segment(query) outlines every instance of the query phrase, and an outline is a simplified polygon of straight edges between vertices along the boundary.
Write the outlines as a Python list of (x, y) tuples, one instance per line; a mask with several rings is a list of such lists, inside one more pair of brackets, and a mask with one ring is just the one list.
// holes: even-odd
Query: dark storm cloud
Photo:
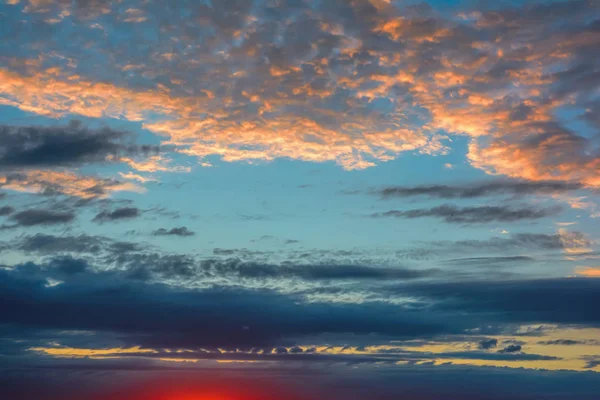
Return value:
[(13, 207), (9, 206), (4, 206), (0, 207), (0, 216), (6, 216), (12, 214), (15, 210)]
[(503, 206), (487, 206), (465, 207), (458, 207), (451, 205), (442, 205), (428, 209), (416, 209), (404, 211), (393, 210), (371, 214), (371, 218), (383, 218), (390, 217), (395, 218), (412, 219), (428, 217), (440, 218), (449, 223), (474, 223), (501, 222), (511, 222), (541, 219), (550, 216), (556, 215), (561, 211), (560, 207), (541, 208), (527, 207), (518, 208)]
[(154, 236), (178, 236), (187, 237), (195, 235), (195, 232), (191, 231), (186, 227), (179, 227), (170, 229), (161, 228), (156, 230), (152, 233)]
[(400, 186), (387, 187), (372, 192), (384, 198), (400, 198), (416, 196), (423, 196), (447, 199), (466, 199), (497, 195), (515, 195), (519, 196), (533, 194), (551, 194), (560, 193), (580, 189), (584, 186), (580, 183), (553, 181), (532, 182), (518, 181), (494, 181), (460, 185), (436, 185), (404, 187)]
[(76, 219), (75, 213), (68, 211), (55, 211), (43, 209), (32, 209), (15, 213), (8, 218), (15, 224), (7, 227), (25, 227), (64, 224), (69, 223)]
[(157, 148), (134, 146), (132, 135), (128, 133), (107, 128), (94, 130), (86, 128), (78, 121), (72, 121), (68, 126), (48, 127), (36, 126), (24, 127), (0, 125), (0, 135), (3, 139), (0, 144), (0, 168), (8, 169), (23, 168), (43, 168), (65, 166), (78, 166), (86, 163), (105, 162), (110, 158), (117, 159), (122, 155), (136, 155), (142, 153), (156, 152)]
[(133, 207), (124, 207), (122, 208), (118, 208), (112, 211), (105, 210), (99, 213), (94, 217), (93, 221), (101, 223), (106, 222), (111, 222), (115, 221), (131, 219), (136, 218), (141, 215), (140, 209)]

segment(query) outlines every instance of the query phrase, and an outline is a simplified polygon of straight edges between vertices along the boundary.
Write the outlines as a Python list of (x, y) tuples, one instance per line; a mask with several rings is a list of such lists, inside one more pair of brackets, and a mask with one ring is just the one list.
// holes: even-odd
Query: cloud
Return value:
[(109, 275), (85, 274), (72, 282), (68, 280), (58, 286), (48, 287), (45, 280), (17, 269), (13, 271), (0, 271), (2, 289), (0, 293), (0, 322), (4, 324), (31, 325), (46, 329), (70, 329), (120, 332), (126, 342), (160, 348), (187, 348), (191, 346), (221, 347), (275, 346), (297, 337), (332, 333), (353, 333), (357, 335), (373, 334), (403, 336), (427, 335), (445, 331), (459, 331), (455, 322), (446, 321), (446, 317), (430, 315), (426, 320), (417, 312), (397, 306), (378, 303), (358, 304), (299, 303), (296, 298), (265, 291), (249, 291), (231, 288), (227, 289), (185, 290), (163, 285), (112, 281)]
[(582, 188), (580, 183), (553, 181), (532, 182), (520, 181), (492, 181), (487, 182), (459, 185), (431, 185), (425, 186), (403, 187), (399, 186), (389, 187), (377, 190), (374, 193), (384, 198), (400, 198), (416, 196), (423, 196), (447, 199), (466, 199), (498, 195), (515, 195), (520, 196), (534, 194), (552, 194), (576, 190)]
[(56, 211), (41, 209), (31, 209), (15, 213), (8, 219), (16, 224), (9, 226), (10, 227), (27, 227), (49, 225), (66, 224), (75, 220), (75, 214), (70, 211)]
[(514, 222), (524, 220), (531, 220), (540, 219), (558, 214), (561, 210), (559, 207), (541, 208), (526, 207), (516, 208), (501, 206), (457, 207), (452, 205), (442, 205), (428, 209), (416, 209), (405, 211), (392, 210), (385, 212), (371, 214), (371, 218), (381, 218), (388, 217), (410, 219), (429, 217), (440, 218), (449, 223), (476, 223), (499, 222)]
[(122, 208), (118, 208), (112, 211), (105, 210), (99, 213), (94, 217), (93, 221), (100, 223), (116, 221), (136, 218), (141, 215), (140, 210), (134, 207), (124, 207)]
[(88, 0), (64, 1), (60, 0), (55, 2), (44, 0), (23, 0), (24, 5), (24, 12), (29, 13), (37, 13), (53, 15), (55, 14), (60, 16), (67, 15), (72, 15), (79, 19), (88, 20), (102, 15), (107, 14), (111, 11), (112, 5), (110, 0)]
[(0, 135), (3, 139), (0, 145), (0, 169), (11, 170), (26, 168), (49, 168), (54, 167), (77, 166), (90, 163), (100, 163), (110, 161), (118, 161), (122, 155), (147, 154), (156, 153), (159, 149), (148, 146), (138, 146), (134, 144), (132, 135), (122, 131), (118, 131), (108, 128), (93, 130), (84, 127), (80, 121), (71, 121), (68, 125), (55, 127), (29, 126), (14, 126), (0, 125)]
[(573, 345), (584, 344), (585, 342), (575, 340), (567, 339), (558, 339), (556, 340), (541, 341), (537, 343), (539, 344), (546, 345), (556, 345), (569, 346)]
[(161, 229), (155, 230), (152, 234), (155, 236), (176, 236), (187, 237), (195, 235), (195, 232), (189, 230), (188, 228), (184, 227), (180, 227), (176, 228), (173, 228), (169, 230), (164, 228), (159, 228)]
[(47, 195), (65, 195), (79, 197), (84, 199), (88, 199), (106, 197), (109, 193), (121, 191), (143, 192), (144, 189), (132, 183), (122, 182), (115, 179), (96, 177), (98, 176), (82, 176), (69, 171), (37, 170), (24, 170), (19, 172), (9, 173), (4, 176), (0, 175), (0, 187), (11, 190), (28, 193), (32, 192)]
[(592, 278), (599, 278), (600, 276), (600, 268), (590, 267), (577, 267), (575, 271), (576, 275)]
[(499, 350), (499, 353), (511, 353), (520, 352), (522, 349), (521, 345), (509, 345), (504, 348), (505, 349)]
[(462, 265), (494, 265), (517, 264), (522, 264), (535, 261), (535, 259), (531, 257), (527, 256), (497, 256), (495, 257), (473, 257), (453, 259), (444, 261), (445, 264)]
[(416, 296), (426, 304), (439, 301), (437, 311), (446, 310), (450, 312), (459, 310), (473, 317), (486, 315), (490, 322), (496, 319), (498, 323), (523, 322), (577, 324), (600, 325), (600, 314), (587, 306), (597, 301), (599, 296), (600, 281), (582, 278), (562, 278), (557, 279), (506, 281), (487, 282), (483, 284), (478, 281), (445, 283), (440, 282), (428, 284), (396, 285), (384, 291), (391, 293)]
[(88, 263), (84, 260), (75, 258), (69, 256), (53, 258), (47, 265), (46, 268), (53, 269), (60, 274), (69, 275), (74, 275), (83, 273), (87, 271), (90, 267)]
[(494, 348), (497, 346), (497, 339), (492, 338), (490, 339), (486, 339), (479, 342), (479, 348), (487, 350), (487, 349)]
[(60, 236), (48, 235), (39, 233), (31, 236), (25, 236), (12, 243), (13, 247), (28, 253), (33, 253), (54, 255), (60, 253), (99, 254), (104, 252), (120, 254), (126, 252), (140, 250), (144, 247), (136, 243), (117, 241), (101, 236), (93, 236), (82, 234), (76, 236), (68, 235)]
[[(203, 3), (165, 8), (149, 2), (119, 7), (102, 1), (92, 7), (69, 2), (27, 2), (25, 7), (13, 9), (7, 32), (28, 58), (10, 58), (0, 73), (2, 103), (46, 116), (75, 115), (123, 118), (133, 121), (149, 120), (144, 126), (203, 163), (208, 156), (218, 156), (227, 161), (270, 161), (280, 157), (315, 162), (333, 161), (348, 169), (360, 169), (391, 160), (407, 150), (437, 155), (446, 151), (443, 135), (466, 135), (470, 141), (468, 159), (472, 165), (489, 173), (534, 181), (576, 181), (588, 186), (598, 186), (597, 144), (585, 131), (597, 125), (592, 113), (597, 107), (593, 91), (598, 82), (593, 51), (597, 46), (597, 24), (590, 1), (574, 0), (568, 8), (561, 2), (529, 2), (492, 8), (479, 3), (478, 9), (464, 9), (461, 18), (437, 12), (431, 7), (415, 7), (396, 2), (360, 1), (310, 4), (297, 2), (279, 8), (268, 2), (237, 6), (233, 17), (230, 2), (209, 6)], [(28, 38), (19, 37), (18, 20), (41, 18), (54, 29), (32, 29)], [(560, 114), (566, 106), (581, 116), (582, 132), (574, 132)], [(59, 38), (67, 23), (82, 29), (66, 46)], [(162, 32), (150, 51), (140, 51), (140, 44), (146, 41), (145, 32)], [(111, 35), (99, 33), (119, 31), (122, 39), (116, 47)], [(182, 52), (173, 42), (184, 48), (197, 48), (196, 52)], [(62, 55), (40, 59), (42, 47), (45, 53)], [(551, 32), (543, 21), (542, 15), (552, 22)], [(82, 48), (87, 54), (102, 54), (97, 57), (82, 57)], [(94, 25), (87, 19), (102, 16)], [(186, 14), (176, 11), (185, 6)], [(133, 29), (143, 23), (144, 29)]]
[(252, 262), (247, 262), (236, 259), (226, 260), (206, 260), (201, 262), (200, 266), (202, 270), (221, 276), (233, 275), (244, 278), (260, 279), (271, 278), (297, 278), (311, 281), (326, 280), (407, 280), (429, 278), (437, 275), (441, 272), (436, 269), (425, 269), (421, 270), (399, 267), (391, 268), (373, 267), (361, 265), (342, 265), (336, 264), (332, 265), (324, 264), (320, 265), (284, 264), (280, 265)]
[(574, 253), (587, 251), (593, 242), (583, 232), (560, 230), (555, 234), (523, 233), (510, 234), (510, 237), (495, 237), (485, 240), (463, 240), (451, 242), (432, 242), (433, 247), (443, 247), (460, 251), (473, 251), (475, 250), (504, 252), (514, 250), (559, 250)]
[(4, 206), (0, 207), (0, 216), (7, 216), (13, 213), (15, 210), (13, 207), (9, 206)]

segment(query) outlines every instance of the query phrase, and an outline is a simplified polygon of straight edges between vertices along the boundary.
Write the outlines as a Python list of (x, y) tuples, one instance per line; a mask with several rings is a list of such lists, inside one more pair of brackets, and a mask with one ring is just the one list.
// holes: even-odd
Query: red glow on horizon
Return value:
[(150, 382), (146, 381), (128, 385), (124, 387), (113, 387), (109, 393), (105, 392), (101, 395), (94, 397), (94, 400), (207, 400), (306, 400), (306, 397), (302, 396), (292, 387), (285, 384), (278, 384), (272, 381), (267, 382), (264, 378), (256, 380), (238, 377), (229, 379), (204, 376), (196, 379), (161, 379)]

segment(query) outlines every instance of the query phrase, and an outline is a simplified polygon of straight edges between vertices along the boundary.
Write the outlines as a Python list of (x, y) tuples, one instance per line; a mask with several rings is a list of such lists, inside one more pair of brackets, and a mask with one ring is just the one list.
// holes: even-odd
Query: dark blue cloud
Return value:
[(15, 224), (4, 226), (8, 228), (17, 227), (31, 227), (36, 226), (65, 224), (74, 221), (76, 217), (75, 213), (71, 211), (57, 211), (45, 209), (31, 209), (29, 210), (21, 211), (11, 215), (8, 219)]
[[(461, 329), (460, 322), (451, 320), (446, 316), (430, 313), (426, 316), (406, 308), (382, 303), (346, 304), (307, 303), (298, 298), (261, 290), (253, 291), (232, 288), (226, 289), (186, 290), (122, 280), (116, 274), (78, 274), (57, 286), (49, 287), (39, 274), (26, 273), (18, 268), (12, 271), (0, 271), (2, 290), (0, 294), (0, 323), (42, 327), (48, 329), (65, 329), (111, 331), (126, 333), (134, 344), (156, 347), (228, 346), (233, 347), (293, 343), (297, 338), (325, 334), (345, 333), (401, 337), (427, 336), (438, 333), (458, 333)], [(73, 273), (76, 265), (83, 265), (67, 258), (67, 264), (59, 268)], [(41, 268), (57, 268), (57, 261)]]
[(527, 220), (534, 220), (556, 215), (561, 211), (561, 207), (553, 207), (545, 208), (533, 207), (485, 206), (461, 207), (446, 204), (428, 209), (415, 209), (403, 211), (395, 210), (370, 214), (371, 218), (384, 218), (388, 217), (410, 219), (429, 217), (439, 218), (449, 223), (466, 223), (471, 224), (495, 222), (513, 222)]
[(122, 208), (118, 208), (112, 211), (106, 210), (99, 213), (94, 217), (93, 221), (100, 223), (117, 221), (136, 218), (141, 215), (140, 209), (133, 207), (124, 207)]
[(42, 168), (72, 166), (77, 166), (88, 163), (98, 163), (105, 162), (110, 159), (117, 160), (123, 155), (156, 154), (159, 148), (135, 145), (132, 134), (107, 128), (94, 130), (86, 128), (78, 121), (73, 121), (65, 126), (52, 127), (34, 126), (14, 126), (0, 125), (0, 135), (3, 139), (0, 144), (0, 169), (31, 168)]

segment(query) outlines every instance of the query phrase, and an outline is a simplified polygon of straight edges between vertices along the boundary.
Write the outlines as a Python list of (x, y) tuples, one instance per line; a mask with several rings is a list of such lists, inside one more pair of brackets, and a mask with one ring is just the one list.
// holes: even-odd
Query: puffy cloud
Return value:
[(47, 168), (69, 166), (79, 166), (83, 164), (118, 160), (123, 155), (143, 154), (156, 153), (159, 149), (148, 146), (138, 146), (133, 143), (131, 134), (106, 128), (95, 130), (84, 128), (81, 122), (73, 121), (66, 126), (54, 127), (28, 126), (24, 127), (0, 125), (0, 135), (2, 139), (0, 146), (0, 168), (10, 170), (28, 168)]
[[(70, 47), (47, 41), (42, 30), (31, 32), (51, 50), (64, 55), (62, 59), (12, 60), (0, 74), (1, 103), (46, 115), (78, 114), (93, 117), (104, 116), (148, 121), (144, 127), (169, 139), (181, 152), (201, 158), (216, 155), (227, 161), (289, 158), (315, 162), (334, 161), (348, 169), (368, 168), (406, 151), (445, 152), (439, 131), (472, 137), (468, 158), (473, 165), (490, 173), (534, 181), (573, 180), (597, 187), (598, 159), (594, 141), (569, 129), (559, 116), (562, 107), (570, 107), (592, 124), (597, 101), (592, 90), (598, 83), (593, 52), (600, 40), (590, 1), (576, 0), (567, 8), (560, 2), (528, 4), (463, 14), (463, 18), (451, 18), (426, 7), (408, 7), (384, 1), (329, 2), (310, 5), (296, 1), (281, 7), (271, 2), (203, 4), (174, 3), (173, 7), (124, 2), (118, 5), (102, 1), (51, 4), (40, 0), (27, 3), (24, 11), (74, 23), (84, 32)], [(117, 28), (124, 39), (116, 45), (99, 29), (91, 28), (86, 18), (102, 16), (102, 26)], [(149, 49), (143, 32), (160, 29), (161, 36)], [(84, 47), (103, 56), (84, 61), (79, 50)], [(144, 24), (143, 31), (122, 23), (121, 19)]]

